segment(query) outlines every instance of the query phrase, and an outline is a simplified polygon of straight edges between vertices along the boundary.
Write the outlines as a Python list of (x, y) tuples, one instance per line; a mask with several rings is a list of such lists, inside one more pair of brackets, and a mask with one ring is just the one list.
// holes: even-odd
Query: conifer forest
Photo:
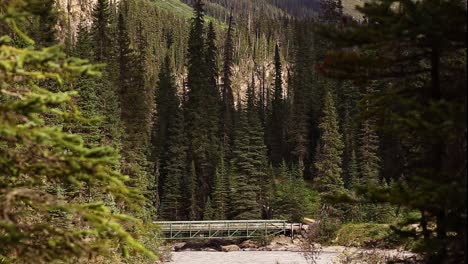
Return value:
[[(466, 34), (467, 4), (464, 0), (14, 0), (0, 0), (0, 263), (157, 263), (163, 256), (161, 234), (155, 221), (191, 221), (281, 219), (295, 224), (313, 218), (313, 243), (354, 247), (401, 248), (415, 253), (420, 257), (403, 263), (466, 263), (467, 185), (467, 109)], [(386, 263), (374, 261), (355, 263)]]

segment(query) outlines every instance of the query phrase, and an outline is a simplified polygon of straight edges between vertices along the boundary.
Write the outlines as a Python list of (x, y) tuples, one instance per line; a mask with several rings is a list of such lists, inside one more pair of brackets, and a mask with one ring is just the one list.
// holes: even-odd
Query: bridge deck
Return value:
[(301, 230), (301, 224), (288, 223), (284, 220), (221, 220), (219, 221), (165, 221), (153, 222), (161, 227), (160, 229), (164, 236), (164, 239), (189, 239), (224, 238), (248, 238), (271, 235), (285, 234), (288, 232), (292, 233), (296, 230)]

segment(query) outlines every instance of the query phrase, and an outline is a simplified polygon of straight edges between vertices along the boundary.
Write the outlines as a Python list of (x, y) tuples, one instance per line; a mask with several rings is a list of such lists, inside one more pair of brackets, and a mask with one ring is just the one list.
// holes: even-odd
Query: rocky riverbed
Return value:
[[(257, 241), (251, 240), (239, 241), (217, 240), (193, 241), (173, 244), (166, 247), (165, 263), (176, 264), (249, 264), (306, 264), (310, 263), (323, 264), (329, 263), (333, 264), (382, 263), (386, 263), (386, 260), (395, 259), (407, 259), (416, 258), (416, 255), (409, 252), (393, 250), (352, 248), (339, 246), (334, 246), (322, 247), (318, 244), (314, 245), (313, 250), (309, 247), (305, 247), (302, 239), (300, 236), (293, 239), (285, 236), (279, 236), (267, 241)], [(312, 255), (315, 259), (315, 262), (308, 261)]]
[[(309, 264), (303, 256), (299, 252), (275, 251), (246, 251), (224, 252), (213, 252), (187, 251), (185, 252), (174, 252), (170, 264), (278, 264)], [(333, 259), (338, 255), (335, 253), (320, 253), (316, 263), (319, 264), (324, 264), (333, 263)]]

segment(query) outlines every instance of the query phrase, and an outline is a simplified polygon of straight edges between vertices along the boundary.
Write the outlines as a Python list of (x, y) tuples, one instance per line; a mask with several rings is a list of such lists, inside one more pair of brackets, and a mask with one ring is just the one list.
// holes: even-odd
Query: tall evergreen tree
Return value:
[[(381, 165), (381, 161), (379, 155), (379, 138), (375, 130), (375, 119), (369, 117), (362, 121), (359, 138), (358, 159), (358, 163), (360, 178), (355, 180), (366, 186), (376, 186), (379, 182), (380, 171)], [(367, 105), (366, 110), (368, 112), (369, 99), (364, 99), (364, 105)], [(367, 96), (370, 96), (370, 88), (366, 88), (368, 89)]]
[[(102, 115), (100, 107), (100, 100), (98, 92), (96, 89), (97, 83), (97, 79), (89, 76), (82, 76), (75, 82), (75, 89), (79, 92), (79, 97), (77, 103), (85, 117), (91, 118)], [(78, 27), (76, 47), (74, 47), (73, 54), (77, 57), (85, 59), (92, 60), (94, 55), (93, 50), (93, 44), (90, 32), (86, 26), (81, 22)], [(92, 122), (88, 122), (77, 127), (72, 128), (73, 132), (82, 134), (88, 144), (96, 145), (100, 143), (102, 136), (99, 122), (96, 121)]]
[[(340, 40), (343, 47), (329, 53), (322, 67), (324, 73), (335, 78), (357, 80), (366, 85), (376, 80), (382, 80), (387, 84), (374, 94), (367, 114), (379, 119), (380, 132), (388, 135), (397, 136), (402, 146), (404, 161), (400, 164), (402, 173), (389, 188), (369, 188), (365, 193), (371, 197), (386, 197), (385, 201), (411, 208), (422, 212), (420, 219), (421, 231), (413, 234), (428, 248), (426, 263), (453, 263), (462, 262), (466, 257), (466, 252), (460, 248), (466, 248), (466, 110), (466, 80), (466, 60), (462, 58), (466, 52), (466, 3), (458, 0), (449, 0), (442, 3), (429, 0), (401, 2), (390, 0), (380, 0), (368, 3), (358, 10), (366, 17), (366, 23), (353, 25), (344, 32), (328, 27), (322, 33), (334, 40)], [(435, 232), (427, 232), (428, 218), (435, 222)]]
[(293, 162), (296, 162), (307, 171), (307, 165), (311, 159), (311, 149), (315, 148), (314, 141), (316, 136), (312, 135), (312, 105), (311, 94), (314, 89), (313, 80), (314, 73), (312, 72), (313, 66), (313, 59), (311, 55), (311, 43), (305, 23), (296, 22), (294, 35), (296, 44), (294, 50), (294, 60), (291, 78), (291, 110), (288, 127), (288, 133), (291, 152)]
[(239, 105), (239, 119), (236, 128), (235, 140), (234, 157), (232, 161), (233, 171), (233, 185), (234, 192), (232, 198), (232, 208), (233, 218), (238, 219), (258, 219), (261, 215), (261, 206), (265, 201), (267, 195), (263, 192), (267, 189), (264, 186), (268, 184), (266, 177), (266, 162), (267, 158), (266, 147), (264, 141), (264, 133), (261, 124), (255, 97), (254, 85), (251, 84), (247, 92), (247, 99), (246, 106)]
[(207, 221), (208, 220), (214, 220), (215, 214), (211, 201), (211, 198), (209, 197), (208, 196), (207, 201), (205, 204), (203, 218), (203, 220)]
[(35, 11), (39, 18), (38, 23), (39, 27), (35, 33), (35, 37), (39, 46), (44, 47), (53, 45), (57, 43), (57, 37), (56, 26), (58, 22), (58, 13), (56, 4), (56, 0), (44, 0), (36, 3), (37, 6), (33, 7), (36, 11)]
[[(218, 161), (219, 147), (219, 120), (216, 112), (219, 107), (219, 93), (216, 84), (217, 76), (215, 36), (213, 26), (210, 26), (207, 33), (210, 39), (205, 39), (203, 1), (197, 0), (194, 6), (194, 14), (189, 35), (187, 66), (188, 70), (188, 97), (185, 109), (186, 113), (186, 123), (190, 148), (189, 158), (194, 161), (195, 169), (194, 173), (197, 177), (198, 190), (197, 197), (198, 208), (203, 208), (205, 204), (207, 196), (211, 191), (216, 166)], [(196, 215), (201, 215), (200, 212)]]
[[(161, 200), (160, 216), (165, 219), (172, 220), (182, 220), (185, 211), (181, 186), (186, 172), (186, 143), (184, 128), (184, 119), (178, 96), (174, 78), (172, 71), (169, 54), (167, 54), (159, 75), (156, 106), (157, 114), (155, 115), (153, 137), (153, 156), (160, 167), (158, 183)], [(158, 148), (159, 144), (163, 146)]]
[[(169, 141), (168, 139), (170, 135), (169, 128), (176, 118), (179, 110), (180, 102), (177, 94), (177, 90), (170, 60), (169, 54), (167, 54), (161, 67), (158, 77), (157, 87), (155, 90), (155, 105), (156, 112), (154, 115), (151, 144), (153, 148), (153, 160), (163, 162), (170, 158), (168, 155)], [(161, 178), (162, 182), (165, 179)]]
[(109, 4), (108, 0), (97, 0), (97, 1), (93, 9), (92, 16), (93, 21), (92, 26), (92, 32), (94, 41), (95, 53), (95, 60), (98, 62), (103, 62), (108, 61), (111, 49), (110, 21), (111, 17)]
[(232, 15), (230, 15), (228, 24), (228, 28), (226, 37), (224, 45), (224, 50), (223, 59), (224, 63), (223, 67), (222, 86), (222, 133), (223, 147), (225, 154), (226, 158), (229, 158), (232, 152), (233, 139), (234, 119), (234, 114), (235, 110), (234, 105), (234, 97), (232, 87), (232, 73), (233, 61), (234, 49), (233, 36), (234, 32), (233, 19)]
[(165, 219), (174, 220), (182, 220), (184, 211), (183, 204), (184, 204), (181, 186), (183, 183), (183, 178), (186, 173), (186, 143), (184, 130), (183, 117), (181, 110), (177, 109), (175, 116), (169, 129), (168, 146), (167, 152), (168, 160), (163, 163), (161, 169), (165, 173), (164, 178), (163, 193), (162, 191), (161, 202), (160, 216)]
[(342, 136), (339, 131), (338, 117), (331, 92), (328, 91), (325, 95), (322, 116), (319, 126), (321, 132), (318, 150), (316, 156), (316, 160), (314, 164), (316, 173), (315, 180), (316, 185), (319, 191), (324, 192), (331, 192), (342, 189), (344, 187), (342, 177), (341, 179), (342, 167), (341, 169), (342, 161), (341, 157), (344, 145), (342, 141)]
[(144, 190), (148, 187), (152, 180), (146, 170), (148, 166), (146, 154), (146, 149), (148, 141), (148, 131), (141, 126), (146, 127), (148, 123), (147, 116), (149, 112), (145, 92), (145, 79), (143, 75), (143, 70), (138, 60), (139, 56), (130, 46), (130, 39), (124, 15), (126, 13), (127, 3), (121, 1), (119, 11), (117, 48), (119, 71), (119, 86), (120, 116), (125, 134), (122, 140), (122, 154), (123, 158), (122, 169), (124, 172), (132, 177), (132, 184)]
[(187, 175), (186, 182), (185, 186), (187, 186), (186, 196), (187, 198), (185, 199), (187, 203), (187, 218), (190, 220), (199, 220), (200, 218), (201, 210), (198, 204), (197, 194), (198, 192), (197, 177), (196, 172), (195, 163), (193, 160), (190, 165), (189, 172)]
[(225, 168), (224, 158), (220, 159), (220, 163), (217, 168), (214, 181), (213, 192), (213, 198), (214, 218), (217, 220), (222, 220), (227, 219), (228, 211), (229, 207), (228, 202), (229, 204), (229, 181), (226, 166)]
[(274, 94), (273, 93), (272, 107), (271, 118), (269, 126), (269, 133), (270, 137), (269, 141), (270, 153), (270, 158), (271, 162), (275, 165), (279, 165), (283, 159), (283, 153), (285, 145), (284, 140), (284, 136), (285, 130), (284, 126), (285, 114), (285, 103), (283, 93), (283, 89), (282, 66), (280, 52), (278, 42), (275, 46), (275, 55), (274, 59), (275, 71)]

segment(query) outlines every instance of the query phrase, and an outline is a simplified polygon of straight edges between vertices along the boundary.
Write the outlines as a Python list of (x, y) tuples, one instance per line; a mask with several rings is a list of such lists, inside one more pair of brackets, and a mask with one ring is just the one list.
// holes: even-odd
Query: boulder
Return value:
[(291, 238), (287, 237), (283, 235), (280, 235), (280, 236), (273, 238), (273, 239), (270, 244), (270, 245), (274, 247), (283, 246), (287, 246), (291, 244), (292, 242)]
[(240, 247), (236, 245), (228, 245), (226, 246), (222, 246), (221, 248), (223, 252), (228, 252), (239, 251), (240, 249)]
[(185, 242), (181, 242), (179, 243), (175, 243), (172, 248), (173, 248), (173, 251), (179, 251), (183, 249), (186, 245), (186, 243)]
[(258, 248), (258, 246), (254, 241), (250, 240), (247, 240), (243, 241), (240, 245), (239, 244), (240, 248), (244, 249), (249, 248)]

